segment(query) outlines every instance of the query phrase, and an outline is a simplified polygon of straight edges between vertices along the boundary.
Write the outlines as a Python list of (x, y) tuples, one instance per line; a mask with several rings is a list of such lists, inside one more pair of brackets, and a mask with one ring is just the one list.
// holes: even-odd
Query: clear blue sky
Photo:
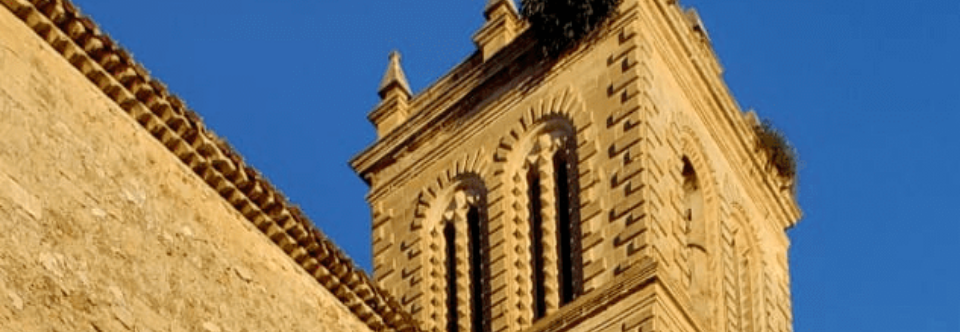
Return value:
[[(699, 8), (726, 71), (726, 79), (742, 108), (756, 108), (761, 116), (772, 119), (799, 149), (802, 160), (799, 199), (806, 216), (789, 234), (796, 331), (960, 331), (960, 114), (960, 0), (898, 1), (853, 1), (685, 0), (682, 4)], [(248, 161), (261, 170), (363, 266), (369, 268), (369, 214), (364, 198), (366, 187), (347, 166), (347, 160), (375, 139), (366, 115), (378, 100), (375, 91), (391, 49), (400, 49), (413, 90), (420, 90), (474, 51), (470, 36), (482, 23), (483, 0), (398, 1), (394, 0), (317, 1), (183, 0), (149, 1), (119, 0), (78, 0), (78, 5), (204, 117), (208, 125), (235, 145)]]

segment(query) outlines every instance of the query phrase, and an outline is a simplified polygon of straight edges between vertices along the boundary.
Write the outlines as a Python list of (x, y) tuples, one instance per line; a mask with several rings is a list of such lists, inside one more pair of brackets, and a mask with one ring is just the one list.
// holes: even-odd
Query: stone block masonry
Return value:
[[(590, 37), (554, 61), (544, 61), (539, 52), (539, 43), (524, 22), (500, 44), (478, 42), (478, 52), (421, 92), (404, 96), (401, 122), (392, 122), (386, 131), (376, 115), (398, 107), (386, 94), (370, 118), (378, 130), (378, 140), (351, 161), (355, 170), (371, 186), (367, 199), (374, 211), (373, 238), (376, 277), (426, 329), (469, 325), (462, 318), (476, 312), (483, 315), (482, 331), (791, 331), (791, 318), (786, 253), (789, 243), (783, 230), (795, 224), (801, 215), (792, 193), (783, 190), (776, 175), (763, 168), (764, 158), (756, 149), (749, 116), (742, 113), (727, 90), (706, 32), (694, 13), (669, 0), (623, 0), (614, 16)], [(482, 223), (487, 247), (477, 255), (490, 261), (474, 268), (488, 275), (468, 280), (466, 270), (441, 264), (466, 255), (465, 245), (443, 240), (462, 192), (478, 192), (487, 199), (475, 207), (486, 212)], [(502, 8), (501, 16), (489, 15), (477, 36), (485, 36), (515, 11), (501, 1), (491, 0), (486, 8)], [(402, 70), (392, 56), (386, 81)], [(461, 324), (443, 324), (452, 319)]]
[(354, 331), (414, 329), (371, 282), (293, 206), (222, 141), (205, 129), (199, 119), (128, 55), (67, 1), (0, 0), (0, 123), (0, 282), (0, 330), (19, 331), (271, 331)]

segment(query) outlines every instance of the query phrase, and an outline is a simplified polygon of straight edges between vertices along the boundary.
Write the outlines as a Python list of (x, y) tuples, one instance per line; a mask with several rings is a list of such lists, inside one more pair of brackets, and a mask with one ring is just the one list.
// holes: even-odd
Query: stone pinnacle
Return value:
[(389, 56), (389, 64), (379, 87), (378, 92), (381, 98), (385, 98), (390, 91), (398, 88), (409, 97), (411, 95), (411, 91), (403, 70), (400, 63), (400, 54), (396, 51), (392, 51)]

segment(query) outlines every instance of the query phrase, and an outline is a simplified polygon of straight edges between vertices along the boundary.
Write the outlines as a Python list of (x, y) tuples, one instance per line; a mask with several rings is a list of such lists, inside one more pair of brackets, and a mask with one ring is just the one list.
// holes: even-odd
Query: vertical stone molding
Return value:
[(475, 44), (482, 54), (484, 60), (489, 59), (501, 49), (508, 44), (522, 31), (523, 24), (513, 0), (489, 0), (485, 6), (484, 13), (486, 20), (485, 24), (474, 34), (473, 39)]

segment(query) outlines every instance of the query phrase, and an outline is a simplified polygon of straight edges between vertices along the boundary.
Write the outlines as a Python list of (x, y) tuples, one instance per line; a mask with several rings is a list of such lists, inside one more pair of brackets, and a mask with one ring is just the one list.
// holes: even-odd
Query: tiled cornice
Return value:
[(1, 4), (20, 19), (146, 130), (269, 238), (373, 330), (418, 331), (418, 327), (398, 303), (376, 284), (342, 251), (319, 231), (306, 216), (255, 169), (244, 163), (240, 155), (225, 141), (206, 128), (197, 114), (187, 108), (181, 100), (169, 92), (163, 83), (151, 77), (144, 67), (133, 60), (129, 53), (101, 31), (91, 19), (80, 14), (76, 7), (67, 0), (0, 0)]

